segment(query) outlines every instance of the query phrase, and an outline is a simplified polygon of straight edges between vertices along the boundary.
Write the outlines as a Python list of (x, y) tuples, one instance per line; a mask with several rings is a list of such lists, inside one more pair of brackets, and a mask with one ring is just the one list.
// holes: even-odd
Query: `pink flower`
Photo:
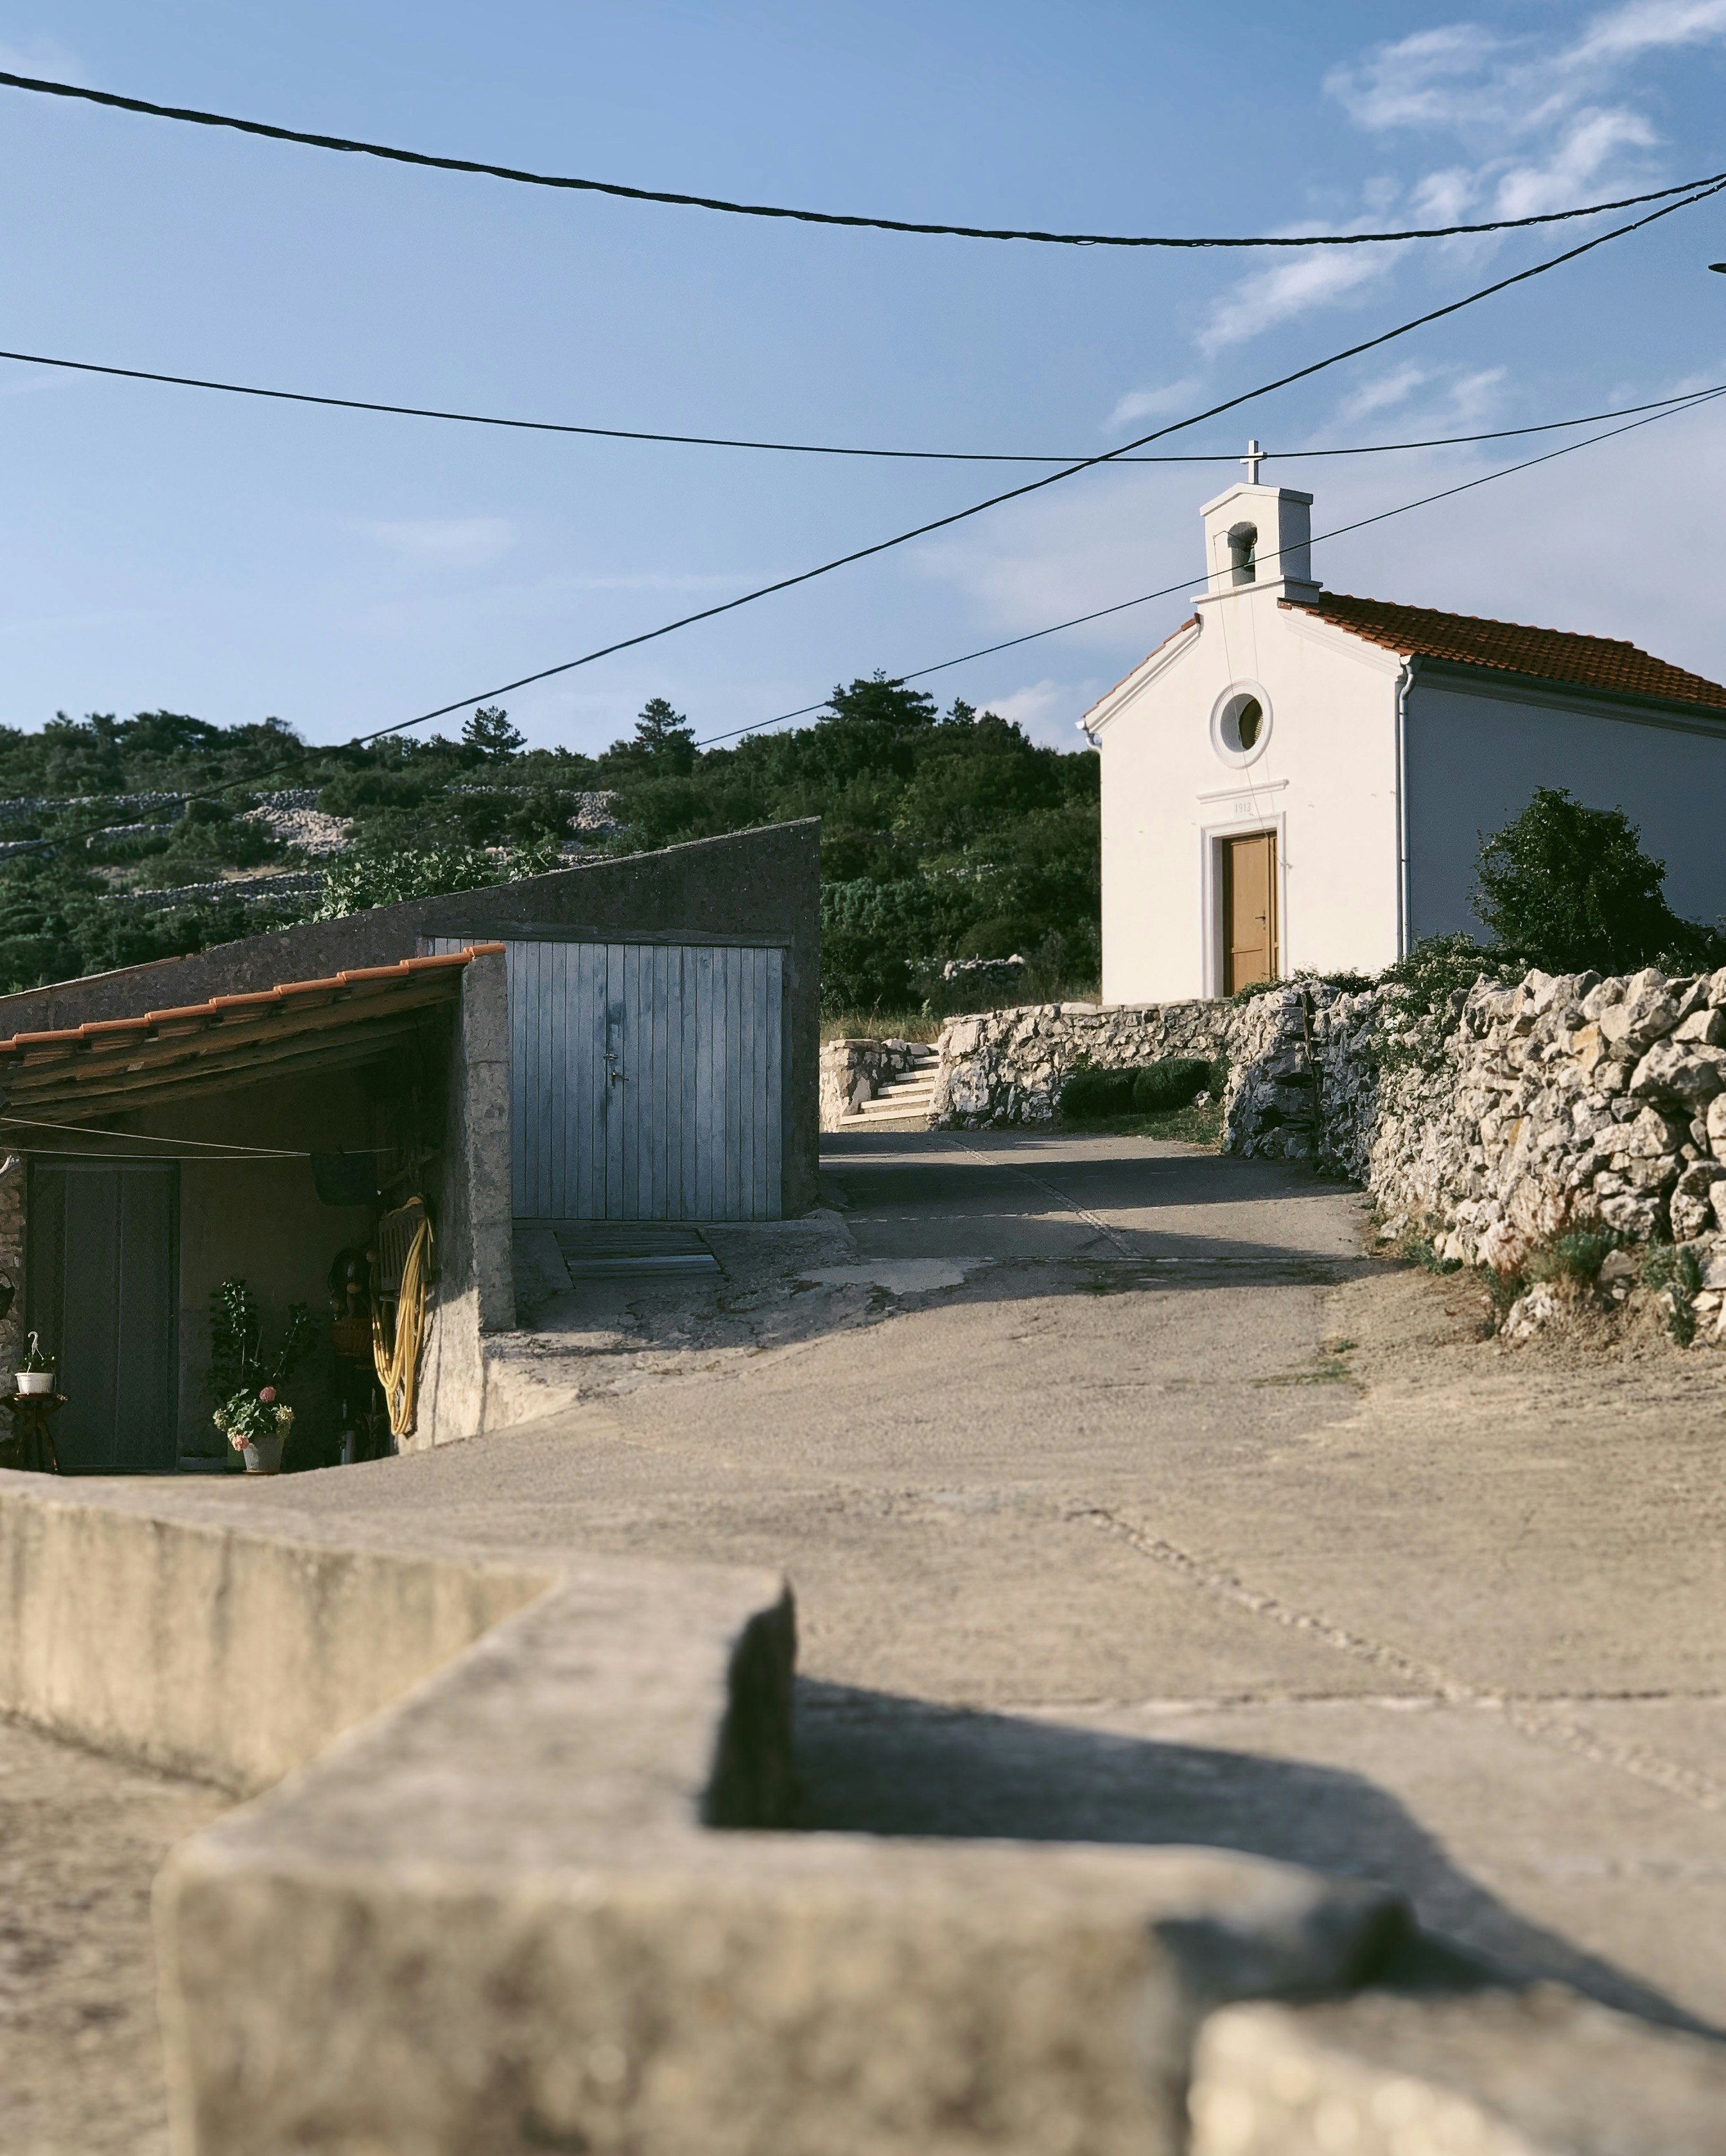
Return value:
[(274, 1404), (277, 1397), (276, 1389), (272, 1386), (266, 1386), (261, 1389), (259, 1397), (259, 1400), (265, 1404)]

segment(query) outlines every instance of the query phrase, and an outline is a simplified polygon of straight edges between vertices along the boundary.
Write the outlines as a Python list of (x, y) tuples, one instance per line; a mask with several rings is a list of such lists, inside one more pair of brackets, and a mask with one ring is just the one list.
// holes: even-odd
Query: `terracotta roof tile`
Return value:
[(407, 986), (426, 975), (463, 968), (474, 955), (503, 952), (503, 942), (477, 942), (458, 952), (407, 959), (386, 966), (345, 970), (328, 978), (279, 983), (267, 989), (219, 996), (199, 1004), (160, 1009), (126, 1018), (89, 1021), (75, 1028), (21, 1033), (0, 1040), (0, 1058), (47, 1047), (66, 1049), (102, 1042), (114, 1035), (148, 1032), (163, 1024), (194, 1020), (207, 1028), (229, 1019), (259, 1016), (292, 1008), (300, 998), (328, 995), (337, 991), (387, 992)]
[(1568, 685), (1698, 706), (1726, 713), (1726, 686), (1662, 661), (1627, 641), (1518, 624), (1325, 592), (1313, 602), (1298, 603), (1308, 611), (1370, 642), (1402, 654), (1498, 670)]

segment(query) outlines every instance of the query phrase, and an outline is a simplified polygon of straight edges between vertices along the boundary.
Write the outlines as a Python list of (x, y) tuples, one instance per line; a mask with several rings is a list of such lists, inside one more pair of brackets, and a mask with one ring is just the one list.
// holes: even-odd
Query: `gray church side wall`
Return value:
[(1411, 939), (1462, 931), (1484, 933), (1469, 901), (1480, 841), (1522, 812), (1539, 787), (1564, 788), (1590, 808), (1621, 808), (1640, 829), (1645, 850), (1667, 865), (1667, 900), (1681, 916), (1711, 921), (1726, 913), (1726, 848), (1721, 844), (1721, 810), (1726, 804), (1726, 723), (1658, 712), (1564, 701), (1562, 692), (1491, 693), (1420, 673), (1408, 696), (1405, 747)]

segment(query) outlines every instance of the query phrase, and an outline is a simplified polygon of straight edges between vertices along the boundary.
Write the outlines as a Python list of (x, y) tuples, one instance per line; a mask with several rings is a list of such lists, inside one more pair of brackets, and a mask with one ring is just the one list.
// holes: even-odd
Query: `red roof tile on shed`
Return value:
[(1401, 654), (1499, 670), (1566, 685), (1693, 705), (1726, 713), (1726, 686), (1661, 661), (1627, 641), (1537, 628), (1322, 591), (1317, 599), (1299, 607), (1365, 639)]
[(379, 967), (343, 970), (330, 977), (279, 983), (266, 989), (222, 995), (199, 1004), (154, 1010), (131, 1017), (85, 1022), (76, 1028), (20, 1033), (0, 1040), (0, 1058), (28, 1049), (87, 1045), (131, 1031), (146, 1034), (163, 1024), (197, 1021), (213, 1026), (222, 1020), (290, 1009), (296, 999), (327, 997), (335, 991), (389, 992), (425, 977), (464, 968), (475, 954), (488, 955), (504, 951), (503, 942), (471, 943), (458, 952), (412, 958)]

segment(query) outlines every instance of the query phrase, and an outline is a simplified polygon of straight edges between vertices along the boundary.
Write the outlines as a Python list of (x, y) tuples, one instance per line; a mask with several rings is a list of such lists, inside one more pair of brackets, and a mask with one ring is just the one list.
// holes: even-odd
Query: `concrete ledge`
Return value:
[(1726, 2048), (1633, 2020), (1551, 1984), (1522, 1992), (1493, 1990), (1451, 1999), (1384, 1994), (1316, 2008), (1236, 2005), (1214, 2016), (1199, 2040), (1192, 2101), (1195, 2129), (1191, 2156), (1717, 2156), (1726, 2143)]
[(274, 1519), (261, 1527), (243, 1513), (243, 1486), (230, 1493), (240, 1524), (186, 1515), (161, 1485), (161, 1511), (147, 1509), (149, 1484), (92, 1486), (0, 1471), (0, 1707), (79, 1741), (244, 1793), (266, 1788), (404, 1693), (553, 1584), (556, 1572), (403, 1553), (330, 1547)]
[(774, 1831), (792, 1812), (791, 1601), (774, 1575), (536, 1552), (518, 1566), (387, 1546), (393, 1522), (372, 1516), (372, 1547), (335, 1546), (329, 1527), (236, 1485), (62, 1484), (0, 1475), (0, 1537), (8, 1620), (0, 1663), (0, 1704), (84, 1741), (249, 1789), (287, 1779), (176, 1852), (157, 1886), (163, 2007), (180, 2156), (525, 2156), (549, 2148), (659, 2156), (1126, 2156), (1178, 2150), (1193, 2031), (1216, 2000), (1345, 1989), (1368, 1975), (1405, 1924), (1400, 1902), (1380, 1891), (1227, 1852), (900, 1840)]
[(626, 1566), (581, 1570), (373, 1727), (342, 1740), (310, 1771), (182, 1847), (157, 1890), (172, 2069), (185, 2150), (230, 2156), (388, 2149), (393, 2156), (520, 2156), (549, 2148), (665, 2156), (954, 2156), (986, 2149), (1027, 2156), (1178, 2150), (1192, 2028), (1215, 1998), (1325, 1989), (1358, 1981), (1400, 1925), (1400, 1907), (1380, 1892), (1223, 1852), (899, 1842), (860, 1836), (713, 1830), (703, 1820), (767, 1824), (789, 1807), (790, 1609), (775, 1580), (742, 1573)]
[(0, 1474), (0, 1706), (90, 1743), (263, 1794), (177, 1850), (156, 1887), (162, 2003), (179, 2156), (1713, 2156), (1726, 2114), (1726, 2049), (1639, 2024), (1558, 1990), (1359, 1991), (1409, 1962), (1402, 1904), (1381, 1890), (1226, 1851), (797, 1834), (791, 1709), (796, 1630), (789, 1592), (772, 1573), (534, 1551), (515, 1563), (401, 1547), (387, 1513), (335, 1527), (238, 1482), (63, 1484)]

